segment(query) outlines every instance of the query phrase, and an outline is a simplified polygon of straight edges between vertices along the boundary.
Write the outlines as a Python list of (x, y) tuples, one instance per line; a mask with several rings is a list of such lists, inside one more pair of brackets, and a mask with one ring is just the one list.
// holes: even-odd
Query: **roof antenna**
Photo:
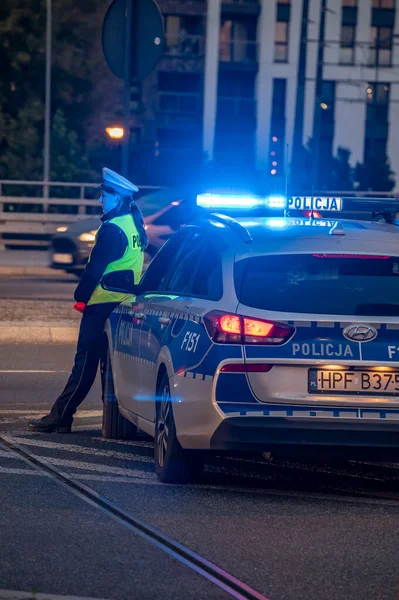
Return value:
[(312, 183), (312, 190), (311, 199), (310, 216), (310, 220), (313, 220), (314, 218), (314, 213), (313, 215), (314, 209), (314, 183)]
[(284, 212), (284, 216), (287, 216), (288, 200), (288, 196), (289, 176), (289, 143), (287, 143), (286, 146), (285, 167), (285, 196), (287, 204)]

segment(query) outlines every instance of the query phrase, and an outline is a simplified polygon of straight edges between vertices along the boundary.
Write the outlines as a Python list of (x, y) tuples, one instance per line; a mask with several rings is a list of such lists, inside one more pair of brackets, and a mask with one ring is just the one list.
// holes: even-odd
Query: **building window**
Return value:
[(275, 33), (274, 56), (274, 62), (288, 62), (288, 45), (289, 23), (284, 21), (276, 21), (275, 26)]
[(383, 8), (394, 9), (395, 7), (395, 0), (372, 0), (372, 8)]
[(350, 65), (354, 64), (355, 60), (355, 47), (356, 25), (344, 25), (344, 23), (341, 27), (340, 54), (340, 63)]
[(357, 5), (357, 0), (342, 0), (342, 6), (345, 7), (356, 7)]
[(393, 28), (384, 26), (378, 27), (373, 25), (370, 30), (370, 39), (369, 62), (369, 66), (391, 66), (392, 60), (392, 52)]
[(200, 75), (192, 73), (185, 73), (159, 72), (158, 83), (158, 90), (159, 110), (164, 113), (177, 113), (183, 115), (195, 115), (199, 113), (200, 109), (201, 97), (200, 93), (201, 85), (201, 80)]
[(322, 82), (321, 106), (322, 110), (321, 115), (321, 124), (334, 123), (335, 103), (335, 82), (326, 80)]
[(271, 131), (269, 157), (270, 176), (279, 177), (284, 176), (285, 151), (285, 122), (286, 100), (286, 79), (282, 79), (278, 78), (273, 80), (272, 110), (271, 119)]
[(366, 89), (367, 98), (366, 127), (365, 152), (365, 162), (375, 157), (380, 158), (386, 155), (386, 150), (388, 131), (388, 114), (389, 108), (390, 86), (388, 83), (369, 83)]
[(220, 51), (219, 56), (221, 62), (236, 62), (240, 63), (257, 62), (256, 22), (251, 20), (245, 21), (238, 21), (227, 18), (222, 20), (220, 31)]
[(332, 169), (333, 151), (333, 145), (335, 125), (335, 82), (326, 80), (322, 82), (321, 99), (321, 111), (320, 142), (320, 146), (319, 150), (320, 154), (320, 170), (323, 179), (327, 180), (328, 176)]
[(390, 85), (387, 83), (369, 83), (366, 90), (367, 96), (367, 121), (387, 122), (388, 118), (389, 97), (390, 89)]
[(204, 54), (203, 21), (201, 17), (167, 15), (165, 19), (165, 54), (172, 56), (201, 56)]
[(227, 128), (229, 131), (233, 122), (236, 128), (246, 130), (255, 128), (256, 121), (255, 82), (256, 76), (250, 72), (243, 72), (239, 74), (228, 71), (219, 73), (218, 90), (217, 123), (218, 128)]

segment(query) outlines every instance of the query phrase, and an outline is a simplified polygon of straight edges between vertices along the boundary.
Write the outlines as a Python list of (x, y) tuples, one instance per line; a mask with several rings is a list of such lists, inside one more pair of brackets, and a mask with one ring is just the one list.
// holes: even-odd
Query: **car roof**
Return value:
[(236, 221), (248, 231), (255, 242), (270, 240), (270, 238), (320, 238), (333, 235), (339, 235), (346, 236), (352, 239), (386, 239), (386, 236), (397, 236), (395, 240), (399, 241), (399, 227), (383, 222), (355, 221), (353, 220), (320, 219), (276, 217), (271, 218), (258, 218), (254, 219), (246, 218), (236, 219)]
[(240, 254), (253, 253), (283, 252), (302, 251), (316, 251), (355, 252), (376, 254), (381, 253), (395, 255), (399, 255), (399, 227), (384, 222), (378, 222), (347, 220), (274, 217), (236, 218), (232, 224), (232, 219), (227, 218), (223, 227), (223, 216), (214, 218), (210, 215), (206, 222), (206, 229), (210, 228), (221, 237), (236, 247)]

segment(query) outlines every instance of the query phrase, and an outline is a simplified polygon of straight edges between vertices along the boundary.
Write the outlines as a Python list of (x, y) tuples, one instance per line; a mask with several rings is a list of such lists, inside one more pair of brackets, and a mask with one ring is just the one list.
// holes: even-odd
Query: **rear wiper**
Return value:
[(356, 306), (355, 314), (365, 316), (399, 316), (399, 304), (372, 303), (367, 304), (360, 304)]

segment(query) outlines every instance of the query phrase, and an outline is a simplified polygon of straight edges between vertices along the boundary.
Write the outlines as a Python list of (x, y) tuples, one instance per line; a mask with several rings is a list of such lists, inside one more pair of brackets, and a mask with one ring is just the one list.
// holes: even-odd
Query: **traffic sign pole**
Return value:
[(111, 70), (117, 78), (124, 79), (124, 134), (122, 146), (122, 173), (125, 177), (129, 177), (130, 124), (131, 120), (130, 102), (131, 98), (131, 85), (137, 85), (150, 74), (162, 58), (164, 42), (164, 34), (163, 17), (155, 0), (113, 0), (105, 16), (102, 32), (102, 43), (104, 56)]
[(133, 0), (125, 0), (125, 36), (124, 69), (124, 135), (122, 149), (122, 175), (128, 179), (129, 173), (129, 160), (130, 138), (130, 85), (131, 75), (132, 53), (131, 27), (133, 10)]

